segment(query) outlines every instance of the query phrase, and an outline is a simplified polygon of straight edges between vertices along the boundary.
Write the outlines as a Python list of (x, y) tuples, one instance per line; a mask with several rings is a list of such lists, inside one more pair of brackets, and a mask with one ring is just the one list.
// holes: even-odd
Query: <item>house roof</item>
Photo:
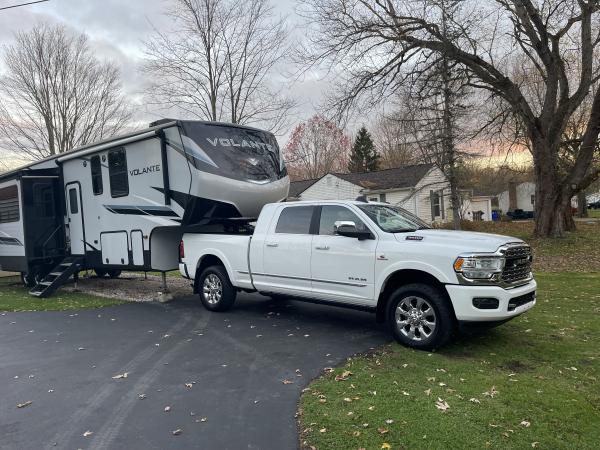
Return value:
[[(416, 186), (421, 179), (434, 167), (434, 164), (418, 164), (414, 165), (407, 165), (395, 168), (369, 172), (353, 173), (332, 173), (332, 175), (363, 188), (370, 190), (404, 189)], [(290, 183), (289, 197), (296, 197), (322, 178), (308, 180), (294, 181)]]
[(370, 190), (404, 189), (416, 186), (421, 179), (434, 167), (434, 164), (425, 164), (407, 165), (389, 169), (377, 171), (357, 173), (347, 173), (349, 174), (335, 173), (334, 175), (344, 180)]
[(303, 192), (311, 186), (321, 178), (317, 178), (315, 179), (303, 180), (290, 182), (289, 194), (287, 195), (290, 197), (297, 197)]

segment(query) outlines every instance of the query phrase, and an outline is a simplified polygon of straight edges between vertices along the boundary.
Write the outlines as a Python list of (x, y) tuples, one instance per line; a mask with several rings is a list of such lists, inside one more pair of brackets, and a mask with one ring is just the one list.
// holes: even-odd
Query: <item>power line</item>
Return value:
[(48, 0), (36, 0), (38, 1), (33, 1), (25, 3), (13, 5), (12, 6), (0, 7), (0, 11), (9, 9), (16, 8), (29, 5), (45, 2), (50, 1)]

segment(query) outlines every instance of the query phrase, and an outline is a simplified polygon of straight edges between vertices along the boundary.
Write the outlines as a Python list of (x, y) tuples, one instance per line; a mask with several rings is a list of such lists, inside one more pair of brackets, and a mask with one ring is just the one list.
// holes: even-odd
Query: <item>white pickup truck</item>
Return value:
[(223, 312), (233, 306), (237, 291), (254, 291), (274, 297), (288, 297), (374, 311), (378, 320), (387, 322), (395, 339), (408, 346), (423, 349), (437, 348), (448, 342), (458, 325), (474, 324), (488, 326), (500, 324), (532, 308), (536, 301), (536, 283), (532, 276), (530, 247), (519, 239), (491, 234), (433, 229), (411, 213), (387, 204), (355, 201), (320, 201), (266, 204), (262, 210), (254, 228), (236, 233), (210, 232), (184, 233), (180, 250), (180, 271), (184, 277), (194, 280), (194, 287), (206, 309)]

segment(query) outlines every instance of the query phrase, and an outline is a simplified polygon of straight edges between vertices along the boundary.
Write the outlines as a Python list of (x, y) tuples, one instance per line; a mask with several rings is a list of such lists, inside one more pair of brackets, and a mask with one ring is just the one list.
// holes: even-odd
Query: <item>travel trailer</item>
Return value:
[(0, 175), (0, 270), (20, 272), (25, 283), (33, 287), (31, 295), (48, 296), (68, 278), (83, 269), (94, 269), (99, 276), (118, 276), (121, 270), (148, 271), (168, 271), (178, 268), (178, 247), (184, 228), (225, 219), (256, 217), (264, 204), (284, 200), (288, 194), (289, 180), (276, 139), (271, 133), (249, 127), (213, 122), (161, 120), (140, 131), (75, 149)]

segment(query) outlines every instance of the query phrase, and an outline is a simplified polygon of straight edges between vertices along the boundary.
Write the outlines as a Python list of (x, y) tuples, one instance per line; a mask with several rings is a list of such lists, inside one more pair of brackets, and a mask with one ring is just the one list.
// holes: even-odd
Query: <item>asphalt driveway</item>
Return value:
[[(389, 337), (371, 314), (298, 302), (276, 301), (257, 295), (241, 294), (233, 310), (227, 313), (208, 313), (192, 297), (165, 304), (130, 304), (94, 310), (55, 312), (1, 313), (0, 318), (0, 449), (66, 448), (71, 449), (155, 449), (180, 448), (225, 449), (292, 449), (298, 446), (295, 413), (300, 391), (326, 367), (336, 365), (352, 354), (368, 350), (387, 341)], [(126, 373), (126, 378), (112, 378)]]

